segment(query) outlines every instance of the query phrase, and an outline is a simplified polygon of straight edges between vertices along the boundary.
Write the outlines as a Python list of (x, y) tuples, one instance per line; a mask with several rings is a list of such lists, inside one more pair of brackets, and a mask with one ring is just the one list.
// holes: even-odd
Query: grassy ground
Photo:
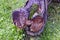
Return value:
[[(25, 2), (25, 0), (0, 0), (0, 40), (22, 40), (24, 35), (22, 30), (19, 29), (13, 25), (12, 18), (12, 11), (17, 8), (19, 8), (23, 6)], [(41, 40), (60, 40), (60, 4), (54, 3), (53, 5), (53, 3), (49, 6), (48, 11), (48, 20), (45, 28), (43, 33), (41, 34), (40, 39)]]

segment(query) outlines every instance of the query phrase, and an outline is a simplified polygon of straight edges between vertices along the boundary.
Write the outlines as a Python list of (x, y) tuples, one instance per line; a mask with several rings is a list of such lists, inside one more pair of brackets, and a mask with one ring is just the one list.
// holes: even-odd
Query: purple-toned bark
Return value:
[[(16, 26), (19, 27), (20, 29), (24, 29), (24, 27), (27, 34), (32, 36), (37, 36), (37, 35), (40, 35), (41, 32), (43, 31), (45, 24), (47, 20), (47, 6), (48, 4), (47, 4), (47, 0), (28, 0), (26, 4), (23, 8), (20, 8), (21, 9), (15, 10), (15, 11), (14, 10), (12, 15), (13, 16), (13, 21)], [(41, 19), (39, 18), (38, 21), (35, 20), (37, 19), (36, 16), (35, 17), (36, 19), (33, 18), (33, 20), (32, 19), (30, 20), (28, 18), (29, 17), (30, 9), (33, 4), (36, 4), (40, 6), (40, 10), (38, 14), (40, 16), (43, 18), (44, 21), (42, 22), (42, 26), (40, 26), (40, 23), (39, 23)], [(37, 28), (37, 29), (35, 29), (33, 28), (36, 23), (36, 25), (35, 28)], [(31, 25), (33, 23), (34, 25)], [(30, 30), (33, 29), (33, 31)], [(37, 30), (36, 33), (35, 30)], [(30, 27), (30, 25), (32, 26)], [(42, 14), (40, 15), (40, 14)], [(35, 23), (34, 22), (35, 21)], [(39, 26), (38, 25), (39, 24)], [(37, 27), (39, 27), (37, 28)], [(39, 9), (38, 9), (39, 10)], [(32, 21), (31, 20), (32, 20)], [(38, 22), (39, 21), (39, 22)], [(38, 24), (37, 24), (38, 23)], [(38, 28), (39, 28), (39, 29)], [(37, 30), (38, 29), (38, 30)]]
[(13, 12), (12, 17), (13, 15), (13, 21), (16, 26), (22, 29), (25, 28), (26, 24), (26, 20), (28, 19), (28, 15), (29, 13), (23, 8), (19, 9), (18, 9), (14, 11)]
[(43, 14), (45, 10), (44, 7), (44, 0), (28, 0), (25, 6), (26, 11), (27, 10), (30, 8), (31, 8), (32, 5), (35, 4), (39, 5), (41, 8), (41, 13)]
[[(25, 8), (29, 9), (32, 6), (32, 4), (36, 4), (39, 5), (40, 7), (41, 8), (40, 13), (41, 13), (44, 20), (44, 23), (40, 30), (36, 32), (29, 31), (31, 30), (30, 27), (26, 27), (26, 31), (28, 35), (31, 35), (31, 36), (37, 36), (37, 35), (40, 35), (41, 32), (43, 31), (45, 24), (47, 20), (47, 6), (48, 4), (47, 4), (47, 0), (30, 0), (27, 3)], [(38, 28), (36, 30), (38, 29)], [(40, 16), (41, 16), (41, 15)], [(35, 25), (35, 24), (34, 24)], [(38, 24), (37, 25), (38, 25)], [(37, 27), (37, 26), (36, 26)]]

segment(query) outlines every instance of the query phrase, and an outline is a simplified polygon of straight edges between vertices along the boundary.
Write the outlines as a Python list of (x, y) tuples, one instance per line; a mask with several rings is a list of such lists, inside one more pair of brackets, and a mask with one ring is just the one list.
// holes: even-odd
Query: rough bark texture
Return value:
[(25, 28), (26, 26), (26, 21), (28, 18), (28, 14), (29, 14), (24, 8), (20, 8), (22, 9), (16, 10), (14, 11), (12, 15), (13, 17), (13, 21), (15, 25), (21, 29)]
[[(44, 23), (41, 29), (38, 30), (40, 31), (34, 32), (29, 31), (31, 30), (29, 26), (26, 28), (26, 31), (28, 35), (35, 36), (40, 35), (40, 34), (43, 30), (46, 22), (47, 20), (47, 13), (46, 15), (47, 11), (47, 0), (32, 0), (34, 1), (30, 0), (27, 2), (27, 4), (25, 8), (28, 6), (29, 8), (28, 9), (33, 5), (31, 4), (36, 4), (40, 6), (41, 10), (40, 13), (41, 13), (44, 20)], [(40, 14), (39, 16), (41, 16)], [(29, 12), (30, 12), (30, 11), (29, 10)], [(37, 25), (38, 25), (38, 24), (37, 23)], [(36, 25), (36, 27), (37, 27), (37, 26)], [(33, 27), (32, 26), (32, 28), (33, 28)], [(36, 30), (37, 30), (37, 29), (36, 28)]]
[[(25, 29), (27, 34), (33, 36), (40, 35), (40, 34), (43, 30), (47, 20), (47, 12), (48, 4), (50, 4), (52, 2), (58, 2), (59, 4), (60, 0), (29, 0), (25, 3), (27, 4), (22, 8), (14, 11), (12, 15), (13, 17), (13, 21), (15, 25), (22, 29), (27, 28)], [(30, 21), (29, 20), (29, 15), (31, 11), (32, 10), (33, 11), (32, 9), (34, 8), (34, 7), (31, 9), (31, 8), (33, 4), (35, 4), (39, 5), (39, 10), (38, 8), (39, 12), (40, 13), (37, 13), (39, 16), (43, 17), (44, 21), (44, 23), (42, 27), (41, 26), (41, 30), (40, 28), (38, 32), (37, 29), (35, 29), (34, 28), (35, 23), (34, 24), (33, 22), (33, 27), (32, 24), (30, 28), (30, 26), (27, 26), (29, 22), (30, 25), (32, 22)], [(37, 23), (39, 23), (34, 19), (32, 18), (34, 17), (31, 18), (33, 19), (32, 21), (34, 22), (36, 22), (37, 26), (35, 26), (35, 28), (39, 26), (38, 25)], [(33, 29), (35, 31), (36, 30), (37, 32), (33, 32), (32, 30), (32, 32), (29, 30)], [(36, 15), (34, 15), (35, 19), (36, 18)], [(39, 18), (38, 22), (39, 20), (40, 20)], [(36, 11), (34, 11), (34, 12), (35, 12)], [(41, 14), (42, 15), (40, 15), (40, 14)], [(30, 20), (31, 20), (31, 19), (30, 18)]]

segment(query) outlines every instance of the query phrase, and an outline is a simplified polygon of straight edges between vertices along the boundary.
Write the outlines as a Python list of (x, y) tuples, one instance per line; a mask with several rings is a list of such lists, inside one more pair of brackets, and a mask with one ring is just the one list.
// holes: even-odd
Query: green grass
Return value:
[(45, 28), (43, 33), (40, 38), (42, 40), (60, 40), (60, 4), (56, 3), (53, 4), (53, 2), (50, 6), (49, 4), (48, 11), (48, 20)]
[[(26, 0), (0, 0), (0, 40), (22, 40), (24, 35), (22, 30), (19, 29), (17, 27), (15, 27), (12, 20), (12, 11), (18, 8), (23, 7), (23, 6)], [(48, 9), (49, 11), (48, 11), (48, 20), (45, 28), (42, 34), (41, 33), (40, 40), (60, 40), (60, 4), (52, 4), (49, 6), (49, 9)], [(53, 8), (53, 7), (55, 7)], [(54, 9), (54, 8), (56, 8)], [(55, 11), (54, 10), (55, 10)]]
[(24, 0), (0, 0), (0, 40), (18, 40), (22, 39), (23, 35), (23, 33), (22, 35), (23, 31), (17, 28), (13, 25), (12, 16), (12, 11), (16, 9), (17, 8), (19, 8), (23, 6), (24, 4)]

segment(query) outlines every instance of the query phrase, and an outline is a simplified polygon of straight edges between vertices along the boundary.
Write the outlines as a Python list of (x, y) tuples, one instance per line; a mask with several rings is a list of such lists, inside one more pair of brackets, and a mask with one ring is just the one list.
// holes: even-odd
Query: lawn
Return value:
[[(25, 34), (22, 33), (24, 32), (15, 26), (14, 25), (12, 19), (12, 11), (18, 8), (24, 7), (23, 6), (26, 1), (27, 0), (0, 0), (0, 40), (22, 40), (25, 35)], [(56, 3), (51, 3), (48, 8), (48, 18), (47, 23), (43, 32), (40, 37), (40, 40), (60, 40), (60, 4)]]

